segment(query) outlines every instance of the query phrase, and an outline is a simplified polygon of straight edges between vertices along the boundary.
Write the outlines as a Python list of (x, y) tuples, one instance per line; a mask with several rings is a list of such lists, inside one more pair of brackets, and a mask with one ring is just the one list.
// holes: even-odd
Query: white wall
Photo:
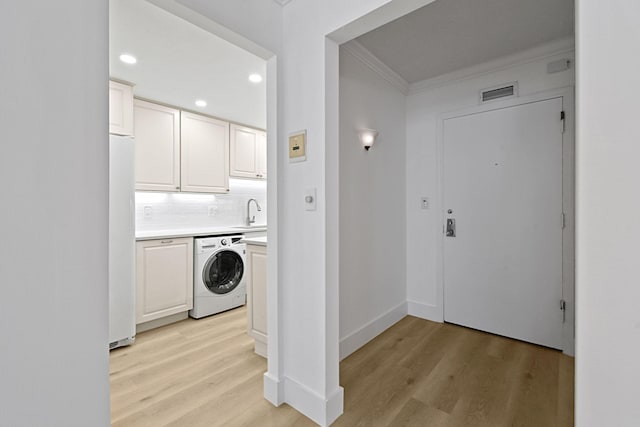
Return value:
[[(225, 194), (185, 193), (136, 192), (136, 202), (135, 220), (136, 232), (144, 232), (183, 229), (191, 229), (223, 227), (244, 225), (247, 214), (247, 201), (253, 197), (257, 200), (262, 210), (258, 212), (252, 203), (251, 210), (251, 216), (255, 215), (256, 225), (262, 225), (267, 223), (267, 199), (266, 182), (261, 180), (239, 179), (230, 178), (229, 182), (230, 192)], [(151, 207), (151, 217), (145, 217), (145, 207)], [(209, 212), (209, 208), (213, 208), (213, 216)]]
[[(552, 46), (553, 50), (567, 51), (559, 54), (509, 67), (503, 65), (509, 62), (509, 57), (492, 63), (502, 68), (493, 72), (486, 71), (492, 64), (487, 67), (481, 66), (476, 69), (485, 71), (483, 74), (443, 84), (421, 92), (414, 92), (418, 86), (426, 87), (428, 82), (415, 84), (407, 100), (407, 185), (406, 190), (407, 206), (407, 293), (409, 314), (437, 321), (443, 321), (442, 295), (438, 294), (437, 281), (439, 235), (442, 226), (439, 213), (442, 209), (437, 181), (437, 129), (439, 117), (443, 114), (479, 104), (479, 90), (517, 80), (521, 96), (574, 84), (574, 69), (554, 74), (547, 74), (546, 67), (548, 62), (564, 58), (573, 59), (571, 44), (567, 42)], [(420, 209), (420, 199), (425, 195), (431, 202), (429, 210)], [(512, 59), (522, 62), (528, 54), (520, 54)], [(548, 49), (534, 49), (530, 54), (539, 55)], [(461, 76), (470, 73), (456, 72)]]
[[(343, 42), (413, 10), (429, 1), (410, 1), (362, 0), (345, 2), (341, 0), (294, 0), (284, 8), (283, 56), (281, 65), (284, 81), (280, 99), (283, 103), (282, 137), (293, 131), (307, 128), (308, 136), (307, 162), (292, 164), (286, 163), (286, 150), (283, 145), (280, 155), (283, 161), (278, 189), (281, 200), (278, 209), (285, 225), (279, 240), (281, 263), (284, 268), (280, 278), (282, 292), (285, 381), (284, 394), (288, 402), (322, 425), (329, 424), (342, 410), (342, 390), (339, 384), (339, 231), (339, 195), (338, 62), (338, 46), (334, 41)], [(318, 209), (313, 212), (304, 211), (304, 193), (307, 188), (317, 188)], [(349, 23), (364, 16), (369, 16), (354, 24)]]
[[(406, 280), (405, 251), (406, 247), (405, 150), (405, 96), (345, 49), (340, 49), (340, 180), (340, 223), (340, 358), (344, 358), (398, 320), (406, 315)], [(358, 140), (357, 129), (370, 128), (380, 131), (377, 141), (367, 153)]]
[[(1, 275), (4, 295), (0, 303), (1, 338), (7, 344), (0, 356), (4, 368), (1, 379), (2, 425), (108, 426), (107, 325), (107, 31), (107, 1), (63, 0), (53, 3), (28, 0), (4, 4), (0, 20), (3, 81), (0, 118), (4, 133), (0, 172), (4, 185), (2, 215)], [(324, 40), (327, 33), (344, 42), (431, 1), (427, 0), (294, 0), (284, 8), (284, 41), (281, 47), (280, 16), (267, 0), (216, 3), (208, 0), (183, 0), (214, 20), (280, 55), (278, 69), (282, 76), (277, 89), (279, 121), (278, 211), (283, 223), (278, 231), (280, 276), (282, 336), (286, 350), (283, 375), (276, 378), (283, 399), (325, 425), (341, 412), (341, 395), (338, 390), (337, 257), (325, 249), (337, 246), (337, 161), (337, 66), (337, 48)], [(639, 4), (623, 0), (579, 0), (578, 25), (581, 121), (579, 142), (578, 315), (577, 419), (581, 425), (628, 424), (640, 418), (635, 400), (638, 372), (640, 320), (637, 257), (639, 199), (635, 198), (640, 150), (633, 81), (640, 64), (634, 55)], [(285, 135), (301, 128), (309, 129), (309, 162), (296, 165), (286, 163)], [(319, 211), (304, 213), (301, 197), (306, 186), (318, 187)], [(329, 183), (329, 229), (325, 229), (325, 185)], [(56, 248), (39, 257), (40, 268), (33, 270), (33, 260), (44, 246)], [(611, 233), (612, 226), (622, 213), (624, 233)], [(86, 251), (85, 241), (93, 242), (92, 251)], [(407, 192), (409, 205), (417, 193)], [(33, 278), (25, 277), (25, 270), (34, 272)]]
[(2, 346), (0, 353), (0, 426), (109, 426), (107, 231), (108, 223), (107, 31), (108, 1), (66, 0), (51, 2), (27, 0), (18, 2), (3, 2), (0, 15), (0, 78), (3, 83), (0, 92), (0, 126), (3, 132), (0, 168), (2, 208), (0, 212), (0, 339)]
[[(274, 400), (287, 402), (321, 424), (329, 424), (342, 410), (342, 391), (339, 386), (338, 267), (338, 79), (338, 47), (334, 41), (344, 42), (428, 3), (433, 0), (361, 0), (345, 2), (341, 0), (294, 0), (283, 8), (281, 37), (274, 35), (274, 22), (264, 0), (254, 0), (239, 2), (213, 2), (206, 0), (179, 0), (183, 4), (193, 8), (211, 19), (278, 54), (278, 186), (278, 238), (277, 253), (279, 270), (278, 281), (280, 325), (279, 338), (282, 343), (279, 356), (283, 369), (270, 379), (280, 398)], [(305, 163), (288, 164), (286, 135), (301, 128), (308, 131), (308, 159)], [(304, 192), (310, 188), (317, 189), (317, 211), (304, 211)], [(327, 40), (326, 36), (331, 33), (333, 40)]]
[(579, 0), (577, 4), (578, 96), (577, 244), (576, 426), (635, 426), (639, 424), (638, 385), (640, 378), (640, 252), (639, 248), (640, 234), (640, 128), (637, 102), (640, 97), (637, 75), (640, 68), (640, 56), (636, 54), (640, 37), (640, 3), (626, 0), (599, 1), (595, 0)]

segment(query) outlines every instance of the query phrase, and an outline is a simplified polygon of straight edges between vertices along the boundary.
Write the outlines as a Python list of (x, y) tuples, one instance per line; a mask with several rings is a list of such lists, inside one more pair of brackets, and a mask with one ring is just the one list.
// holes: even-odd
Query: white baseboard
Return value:
[[(341, 386), (326, 398), (289, 377), (285, 377), (280, 380), (271, 376), (267, 371), (264, 375), (264, 395), (267, 400), (276, 406), (280, 405), (285, 402), (321, 426), (327, 427), (343, 413), (344, 390)], [(438, 307), (409, 301), (411, 302), (403, 302), (372, 320), (340, 341), (340, 360), (345, 358), (406, 316), (407, 314), (433, 321), (442, 322), (442, 310)]]
[(381, 333), (406, 316), (408, 312), (407, 303), (403, 302), (377, 317), (358, 329), (340, 340), (340, 360), (342, 360), (363, 346)]
[(334, 392), (329, 398), (326, 403), (326, 426), (331, 425), (337, 418), (343, 414), (344, 410), (344, 391), (343, 387), (338, 387)]
[(254, 352), (260, 356), (266, 359), (268, 356), (268, 345), (265, 343), (261, 341), (257, 340), (255, 340), (254, 348)]
[(189, 317), (187, 311), (175, 314), (161, 318), (142, 323), (136, 325), (136, 333), (141, 333), (153, 329), (161, 327), (177, 322), (187, 319)]
[(407, 301), (408, 309), (408, 315), (409, 315), (436, 322), (444, 323), (444, 314), (442, 308), (438, 306), (425, 304), (412, 301)]
[(343, 412), (343, 403), (344, 391), (342, 387), (338, 387), (335, 391), (325, 398), (303, 385), (285, 376), (284, 381), (284, 390), (285, 402), (318, 424), (322, 427), (327, 427), (337, 419)]
[(284, 403), (284, 382), (270, 375), (268, 371), (263, 375), (264, 381), (263, 386), (264, 396), (266, 400), (267, 400), (275, 406), (279, 406)]

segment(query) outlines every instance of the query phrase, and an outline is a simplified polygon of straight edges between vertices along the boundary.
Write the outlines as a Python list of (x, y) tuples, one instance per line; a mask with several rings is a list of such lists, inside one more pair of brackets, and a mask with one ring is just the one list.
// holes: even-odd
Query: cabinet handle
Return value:
[(174, 188), (178, 190), (181, 188), (178, 186), (177, 186)]
[(173, 243), (173, 240), (162, 240), (161, 242), (162, 244), (166, 244)]

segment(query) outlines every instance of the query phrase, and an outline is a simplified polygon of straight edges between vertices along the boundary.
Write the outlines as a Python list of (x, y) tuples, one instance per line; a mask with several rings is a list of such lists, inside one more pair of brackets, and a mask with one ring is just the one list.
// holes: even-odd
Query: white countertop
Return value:
[[(245, 233), (252, 232), (267, 231), (267, 225), (258, 225), (249, 227), (242, 226), (201, 228), (187, 228), (171, 229), (144, 231), (136, 231), (136, 240), (147, 240), (173, 238), (210, 236), (219, 235), (244, 234)], [(266, 245), (266, 237), (265, 239), (264, 245)]]
[(268, 237), (265, 236), (261, 237), (254, 237), (244, 238), (240, 243), (244, 243), (248, 245), (267, 246), (267, 238)]

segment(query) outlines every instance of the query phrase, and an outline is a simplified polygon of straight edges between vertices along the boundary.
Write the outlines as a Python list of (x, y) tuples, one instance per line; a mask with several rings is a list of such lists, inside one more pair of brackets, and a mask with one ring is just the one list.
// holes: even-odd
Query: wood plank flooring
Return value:
[[(557, 351), (449, 324), (440, 324), (408, 316), (346, 359), (340, 365), (341, 383), (345, 390), (345, 412), (333, 425), (341, 426), (573, 426), (573, 360)], [(241, 308), (200, 320), (191, 319), (140, 334), (133, 346), (113, 350), (110, 355), (112, 426), (173, 426), (177, 427), (220, 426), (315, 426), (313, 422), (286, 405), (276, 408), (262, 398), (262, 375), (266, 369), (266, 360), (253, 353), (253, 340), (246, 335), (246, 308)]]

